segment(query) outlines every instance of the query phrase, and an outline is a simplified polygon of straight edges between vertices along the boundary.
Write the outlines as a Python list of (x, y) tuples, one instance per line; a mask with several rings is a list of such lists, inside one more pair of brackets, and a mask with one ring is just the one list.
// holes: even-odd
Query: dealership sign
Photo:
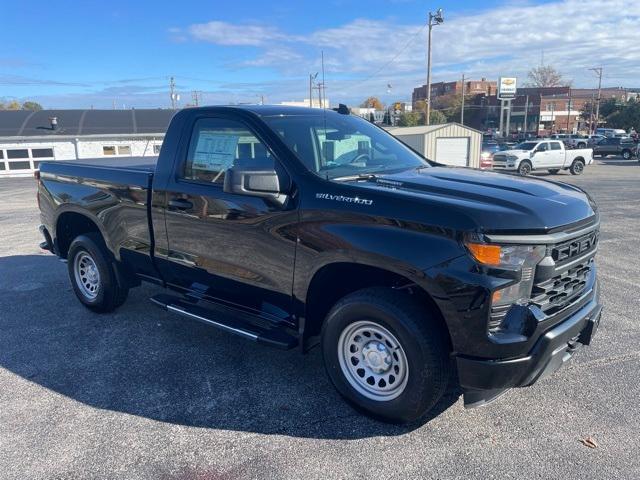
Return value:
[(508, 100), (512, 99), (516, 97), (516, 88), (517, 83), (515, 77), (500, 77), (498, 87), (498, 98), (502, 100)]

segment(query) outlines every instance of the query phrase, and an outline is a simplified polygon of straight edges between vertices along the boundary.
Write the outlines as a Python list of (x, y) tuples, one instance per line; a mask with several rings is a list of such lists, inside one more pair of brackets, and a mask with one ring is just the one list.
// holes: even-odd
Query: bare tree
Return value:
[(553, 67), (546, 65), (540, 65), (542, 66), (532, 68), (528, 73), (528, 81), (524, 84), (529, 87), (547, 87), (570, 86), (571, 81), (567, 80), (564, 80), (562, 74)]

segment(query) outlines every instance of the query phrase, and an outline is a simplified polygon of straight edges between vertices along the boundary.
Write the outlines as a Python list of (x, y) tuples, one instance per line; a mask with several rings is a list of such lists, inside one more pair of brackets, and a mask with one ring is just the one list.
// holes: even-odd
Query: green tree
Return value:
[(39, 103), (32, 101), (24, 101), (22, 105), (22, 110), (24, 110), (39, 111), (43, 109), (41, 105)]
[(21, 107), (20, 103), (14, 100), (5, 105), (6, 110), (20, 110), (21, 108)]
[(433, 125), (438, 124), (447, 123), (447, 116), (442, 112), (438, 110), (432, 110), (431, 109), (429, 119), (430, 117), (430, 124)]
[(421, 112), (415, 111), (409, 112), (403, 112), (399, 117), (398, 122), (398, 126), (405, 127), (417, 126), (423, 124), (423, 116)]
[(612, 128), (620, 128), (627, 131), (632, 127), (638, 131), (640, 128), (640, 103), (634, 101), (630, 101), (623, 104), (619, 105), (617, 110), (605, 117), (607, 127)]

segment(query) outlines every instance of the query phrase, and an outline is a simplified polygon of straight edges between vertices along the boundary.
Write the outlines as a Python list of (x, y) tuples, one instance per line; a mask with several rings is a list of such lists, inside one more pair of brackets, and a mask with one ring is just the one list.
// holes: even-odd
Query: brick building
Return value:
[[(553, 133), (561, 133), (586, 132), (589, 128), (589, 120), (581, 117), (583, 109), (597, 99), (597, 89), (575, 89), (568, 87), (547, 87), (543, 88), (518, 88), (516, 97), (511, 103), (511, 117), (510, 126), (511, 134), (522, 133), (528, 133), (538, 135), (545, 135)], [(500, 102), (495, 95), (477, 95), (469, 101), (470, 111), (465, 108), (465, 118), (468, 125), (481, 130), (497, 129), (499, 125)], [(602, 88), (601, 93), (601, 102), (613, 98), (622, 100), (628, 97), (627, 91), (622, 88)]]
[[(487, 81), (485, 77), (480, 80), (465, 80), (465, 95), (473, 96), (478, 94), (495, 95), (497, 91), (497, 81)], [(439, 82), (431, 84), (431, 95), (432, 99), (443, 96), (461, 94), (463, 85), (462, 80), (450, 82)], [(423, 85), (413, 90), (412, 101), (414, 108), (416, 108), (416, 102), (425, 101), (427, 97), (427, 86)]]

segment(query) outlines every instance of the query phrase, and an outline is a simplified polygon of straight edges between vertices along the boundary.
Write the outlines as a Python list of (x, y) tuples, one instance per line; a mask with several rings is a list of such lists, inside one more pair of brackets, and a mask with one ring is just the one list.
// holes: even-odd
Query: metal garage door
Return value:
[(436, 138), (436, 144), (435, 161), (443, 164), (459, 166), (469, 166), (469, 137), (457, 137), (455, 138)]

